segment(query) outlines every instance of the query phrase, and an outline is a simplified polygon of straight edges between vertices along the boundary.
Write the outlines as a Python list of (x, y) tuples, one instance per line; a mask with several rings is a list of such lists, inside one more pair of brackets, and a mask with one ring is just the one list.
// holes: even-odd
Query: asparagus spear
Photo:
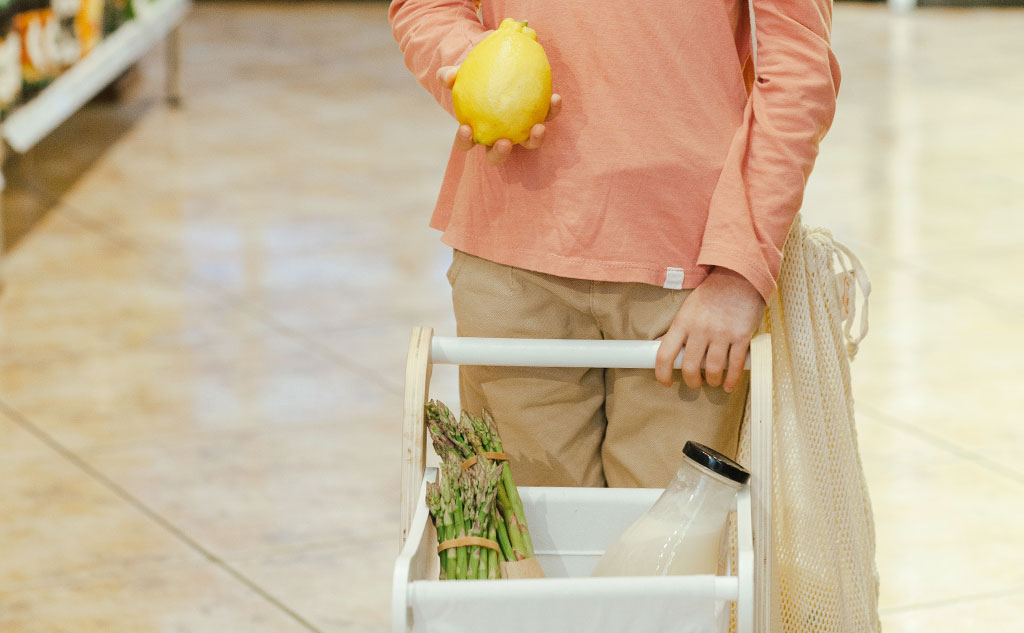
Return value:
[(507, 495), (504, 486), (498, 486), (497, 506), (505, 519), (506, 525), (506, 532), (508, 536), (512, 550), (512, 554), (508, 560), (512, 561), (522, 560), (528, 557), (526, 553), (527, 549), (522, 536), (522, 529), (515, 514)]
[[(464, 484), (467, 494), (465, 498), (464, 513), (465, 528), (467, 535), (476, 536), (473, 526), (476, 519), (478, 505), (478, 482), (470, 471), (464, 471)], [(479, 563), (479, 546), (468, 546), (467, 551), (467, 564), (465, 578), (471, 580), (477, 578), (477, 570)]]
[(496, 540), (499, 544), (501, 550), (500, 555), (502, 561), (512, 561), (516, 560), (505, 523), (498, 507), (496, 506), (493, 511), (492, 518), (492, 525), (496, 527)]
[(473, 418), (467, 412), (463, 412), (459, 420), (458, 427), (461, 434), (473, 450), (473, 454), (479, 454), (489, 449), (484, 446), (484, 437), (479, 432)]
[[(455, 509), (455, 502), (452, 496), (452, 490), (450, 485), (443, 485), (441, 488), (441, 508), (443, 512), (443, 517), (445, 533), (444, 540), (449, 540), (456, 538), (455, 533), (454, 513)], [(447, 578), (456, 579), (456, 553), (455, 548), (449, 548), (443, 552), (444, 556), (442, 563), (442, 569), (444, 569)]]
[[(493, 550), (488, 550), (488, 568), (487, 579), (495, 579), (499, 578), (499, 553)], [(497, 533), (496, 522), (492, 514), (488, 535), (491, 540), (497, 540)]]
[[(439, 542), (444, 541), (446, 533), (443, 516), (441, 485), (431, 482), (427, 484), (426, 493), (426, 502), (434, 523), (438, 536)], [(443, 580), (447, 578), (447, 570), (442, 563), (440, 573), (440, 579)]]
[[(430, 401), (425, 406), (425, 415), (429, 429), (433, 437), (443, 437), (453, 451), (461, 455), (462, 459), (467, 459), (474, 454), (471, 445), (463, 435), (459, 424), (453, 413), (442, 403), (437, 401)], [(445, 456), (438, 453), (442, 458)]]

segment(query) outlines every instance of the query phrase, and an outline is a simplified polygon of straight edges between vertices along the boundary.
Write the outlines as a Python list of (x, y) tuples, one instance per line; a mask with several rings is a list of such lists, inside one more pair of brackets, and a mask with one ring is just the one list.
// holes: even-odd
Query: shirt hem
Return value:
[(451, 238), (447, 233), (443, 233), (441, 239), (443, 243), (457, 250), (497, 263), (534, 272), (553, 275), (566, 278), (594, 281), (640, 283), (664, 288), (668, 268), (682, 269), (684, 273), (682, 289), (694, 289), (707, 277), (707, 270), (701, 266), (680, 266), (678, 262), (663, 265), (647, 264), (633, 262), (611, 261), (569, 256), (514, 247), (506, 248), (483, 247)]

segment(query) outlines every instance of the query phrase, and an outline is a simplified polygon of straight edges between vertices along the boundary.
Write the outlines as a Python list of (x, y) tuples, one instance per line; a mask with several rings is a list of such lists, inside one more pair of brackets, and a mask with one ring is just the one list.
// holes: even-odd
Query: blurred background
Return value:
[[(388, 630), (391, 566), (397, 553), (400, 425), (405, 356), (413, 324), (454, 334), (445, 271), (452, 255), (427, 226), (455, 127), (408, 73), (389, 29), (384, 2), (196, 2), (181, 0), (0, 0), (0, 103), (4, 138), (0, 326), (0, 632), (312, 631), (358, 633)], [(1022, 358), (1024, 199), (1024, 10), (1010, 2), (837, 2), (832, 39), (844, 75), (836, 118), (809, 183), (804, 206), (806, 223), (827, 227), (862, 258), (871, 276), (870, 331), (854, 364), (860, 446), (874, 504), (883, 629), (888, 633), (963, 631), (1018, 632), (1024, 619), (1024, 430), (1018, 373)], [(454, 373), (437, 370), (431, 392), (454, 406), (458, 399)]]

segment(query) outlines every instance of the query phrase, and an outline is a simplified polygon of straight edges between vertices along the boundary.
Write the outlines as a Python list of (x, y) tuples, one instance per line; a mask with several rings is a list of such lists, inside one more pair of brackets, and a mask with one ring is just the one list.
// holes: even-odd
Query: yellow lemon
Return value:
[(532, 126), (544, 120), (549, 109), (551, 96), (551, 68), (543, 48), (537, 41), (537, 33), (523, 22), (507, 18), (500, 24), (498, 29), (474, 47), (459, 68), (452, 91), (454, 109), (458, 122), (472, 126), (474, 142), (485, 145), (493, 145), (498, 139), (507, 138), (516, 144), (528, 140)]

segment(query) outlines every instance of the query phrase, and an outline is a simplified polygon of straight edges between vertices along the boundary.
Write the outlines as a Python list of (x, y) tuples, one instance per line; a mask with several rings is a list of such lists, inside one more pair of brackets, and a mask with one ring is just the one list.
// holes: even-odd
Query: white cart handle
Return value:
[[(660, 341), (626, 340), (561, 340), (451, 337), (432, 337), (430, 349), (432, 363), (439, 364), (534, 367), (640, 368), (654, 368)], [(682, 356), (681, 352), (674, 362), (674, 367), (681, 368)], [(744, 368), (749, 369), (749, 354)]]

